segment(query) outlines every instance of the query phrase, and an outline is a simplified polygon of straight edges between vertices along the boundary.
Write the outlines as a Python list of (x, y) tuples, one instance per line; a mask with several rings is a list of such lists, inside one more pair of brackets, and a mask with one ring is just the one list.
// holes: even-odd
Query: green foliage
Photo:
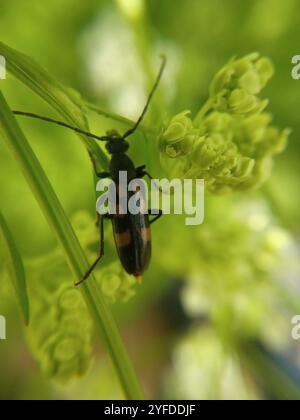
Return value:
[[(65, 254), (76, 278), (80, 281), (88, 267), (84, 254), (59, 201), (29, 144), (14, 118), (2, 94), (0, 96), (0, 134), (14, 154), (28, 181), (46, 217), (52, 226), (65, 252)], [(93, 282), (92, 276), (90, 283), (85, 284), (81, 289), (84, 297), (95, 320), (103, 333), (108, 347), (114, 361), (124, 389), (125, 394), (130, 398), (141, 398), (141, 393), (134, 372), (123, 345), (113, 318), (108, 308), (102, 295)]]
[(5, 250), (5, 262), (7, 263), (18, 303), (25, 322), (27, 325), (29, 322), (30, 314), (29, 301), (27, 291), (25, 272), (22, 260), (17, 247), (14, 239), (4, 218), (0, 210), (0, 225), (2, 240)]
[[(74, 4), (73, 0), (54, 0), (45, 7), (38, 1), (13, 0), (3, 3), (0, 18), (0, 39), (37, 58), (49, 73), (30, 58), (0, 43), (0, 54), (7, 55), (9, 72), (17, 77), (0, 82), (10, 107), (52, 116), (53, 109), (67, 122), (87, 129), (87, 116), (92, 131), (99, 135), (114, 128), (124, 131), (139, 114), (155, 75), (158, 55), (163, 51), (168, 57), (167, 70), (141, 130), (131, 138), (130, 155), (138, 165), (146, 164), (152, 176), (200, 177), (206, 180), (206, 220), (200, 227), (186, 228), (181, 217), (165, 217), (153, 230), (153, 259), (142, 284), (137, 286), (119, 267), (110, 226), (106, 226), (105, 256), (83, 296), (71, 284), (99, 253), (99, 233), (92, 215), (94, 203), (90, 161), (82, 151), (82, 143), (100, 171), (107, 166), (107, 157), (96, 143), (83, 137), (81, 145), (70, 131), (20, 118), (21, 126), (65, 210), (64, 214), (43, 210), (52, 224), (48, 229), (18, 169), (27, 162), (28, 154), (18, 154), (15, 162), (0, 141), (0, 164), (1, 204), (14, 233), (14, 240), (24, 260), (31, 306), (31, 325), (26, 330), (30, 351), (46, 375), (42, 377), (27, 351), (15, 312), (14, 297), (4, 265), (7, 256), (0, 254), (0, 311), (9, 319), (9, 340), (0, 344), (0, 398), (42, 399), (65, 398), (122, 398), (124, 394), (118, 383), (118, 376), (130, 396), (141, 396), (122, 344), (107, 334), (119, 337), (109, 314), (113, 310), (128, 344), (149, 398), (215, 398), (220, 399), (299, 398), (297, 346), (290, 337), (290, 318), (299, 311), (299, 216), (298, 171), (299, 141), (290, 141), (285, 148), (289, 132), (275, 127), (293, 127), (292, 140), (299, 137), (298, 84), (290, 78), (290, 59), (298, 47), (297, 0), (255, 0), (241, 4), (240, 0), (166, 1), (87, 1)], [(93, 333), (89, 316), (92, 310), (97, 332), (104, 331), (103, 342), (108, 344), (113, 364), (101, 347), (92, 352)], [(25, 173), (42, 205), (46, 198), (38, 188), (40, 173), (33, 179), (25, 165)], [(86, 256), (85, 260), (77, 242), (64, 240), (70, 237), (70, 221)], [(271, 61), (256, 54), (243, 55), (254, 48), (271, 57)], [(51, 74), (81, 92), (83, 96), (57, 82)], [(178, 278), (184, 285), (180, 293), (181, 305), (177, 302)], [(68, 222), (68, 227), (54, 222), (56, 215)], [(59, 248), (54, 241), (53, 232), (59, 237)], [(76, 273), (72, 275), (66, 265), (66, 260)], [(275, 156), (284, 152), (273, 167)], [(215, 193), (236, 192), (220, 197)], [(64, 383), (63, 387), (55, 388), (55, 382)], [(272, 114), (266, 109), (268, 103), (270, 99)], [(97, 362), (89, 369), (93, 356)], [(1, 105), (1, 128), (4, 123)]]

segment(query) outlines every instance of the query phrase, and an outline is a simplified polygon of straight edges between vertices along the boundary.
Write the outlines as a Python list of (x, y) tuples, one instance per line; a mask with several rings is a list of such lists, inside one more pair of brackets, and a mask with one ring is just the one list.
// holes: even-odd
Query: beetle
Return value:
[[(162, 216), (162, 212), (158, 210), (156, 215), (150, 221), (149, 214), (141, 212), (137, 214), (132, 214), (128, 213), (124, 214), (118, 210), (115, 214), (111, 214), (99, 215), (100, 235), (100, 250), (99, 255), (80, 281), (76, 283), (77, 286), (83, 283), (90, 275), (96, 267), (104, 255), (105, 242), (104, 237), (104, 223), (106, 219), (110, 219), (112, 223), (114, 238), (116, 247), (120, 261), (125, 271), (140, 281), (143, 274), (149, 266), (151, 258), (151, 225)], [(149, 95), (145, 106), (140, 116), (134, 126), (128, 130), (122, 135), (115, 131), (108, 132), (106, 136), (99, 136), (70, 125), (64, 122), (45, 117), (32, 113), (20, 111), (12, 111), (16, 115), (29, 117), (41, 120), (68, 128), (76, 132), (106, 143), (105, 147), (110, 156), (109, 168), (109, 172), (95, 173), (100, 178), (109, 178), (113, 180), (117, 188), (117, 210), (118, 208), (121, 194), (125, 193), (120, 189), (119, 180), (119, 172), (126, 172), (128, 184), (135, 179), (147, 176), (152, 179), (151, 175), (146, 170), (146, 165), (136, 167), (127, 153), (130, 146), (126, 138), (134, 134), (146, 115), (149, 105), (162, 77), (166, 62), (166, 58), (162, 56), (162, 63), (157, 78)], [(129, 200), (134, 193), (133, 191), (127, 198)]]

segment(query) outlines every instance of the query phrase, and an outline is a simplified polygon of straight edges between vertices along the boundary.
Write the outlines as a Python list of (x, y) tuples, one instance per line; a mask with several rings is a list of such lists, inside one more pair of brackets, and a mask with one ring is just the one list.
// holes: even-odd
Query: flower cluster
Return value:
[[(48, 276), (46, 282), (36, 277), (34, 278), (35, 286), (31, 288), (31, 307), (32, 311), (30, 327), (28, 329), (28, 340), (33, 353), (40, 364), (44, 374), (57, 382), (64, 384), (75, 378), (84, 375), (89, 368), (92, 358), (92, 349), (91, 345), (92, 333), (92, 325), (90, 317), (81, 295), (80, 291), (72, 287), (72, 278), (67, 276), (62, 278)], [(56, 288), (52, 286), (56, 284)]]
[(256, 53), (240, 59), (231, 61), (215, 76), (210, 89), (210, 99), (194, 120), (191, 119), (189, 111), (182, 112), (174, 117), (162, 134), (160, 140), (161, 162), (168, 174), (188, 178), (203, 178), (209, 190), (215, 193), (255, 188), (261, 185), (269, 175), (273, 157), (284, 150), (289, 134), (289, 129), (281, 130), (271, 124), (272, 118), (270, 114), (263, 111), (269, 101), (259, 99), (257, 95), (266, 84), (274, 72), (271, 62), (266, 58), (260, 58)]

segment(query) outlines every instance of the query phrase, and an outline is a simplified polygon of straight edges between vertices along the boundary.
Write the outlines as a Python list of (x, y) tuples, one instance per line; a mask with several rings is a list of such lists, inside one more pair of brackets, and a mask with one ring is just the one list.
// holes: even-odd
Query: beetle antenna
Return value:
[(79, 128), (68, 124), (62, 121), (59, 121), (51, 118), (38, 115), (33, 113), (13, 110), (15, 111), (12, 111), (15, 115), (27, 117), (41, 120), (61, 126), (72, 130), (80, 134), (82, 134), (88, 137), (93, 138), (100, 141), (107, 141), (111, 140), (111, 136), (98, 136), (87, 131), (82, 130)]
[(162, 63), (157, 77), (153, 87), (149, 95), (145, 106), (139, 118), (133, 127), (126, 132), (123, 136), (124, 139), (133, 134), (139, 126), (143, 120), (148, 109), (154, 94), (157, 89), (163, 74), (164, 70), (166, 66), (166, 58), (163, 54), (162, 57)]

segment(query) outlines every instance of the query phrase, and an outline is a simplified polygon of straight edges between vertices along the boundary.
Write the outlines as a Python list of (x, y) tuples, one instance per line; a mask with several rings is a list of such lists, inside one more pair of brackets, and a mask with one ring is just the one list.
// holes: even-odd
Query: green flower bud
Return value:
[(271, 115), (267, 113), (263, 113), (261, 114), (253, 115), (244, 120), (242, 124), (243, 134), (244, 137), (248, 143), (252, 143), (256, 145), (262, 141), (265, 135), (266, 130), (272, 119)]
[(234, 69), (234, 73), (237, 78), (241, 78), (244, 74), (253, 69), (253, 66), (255, 62), (259, 59), (259, 53), (255, 52), (253, 53), (247, 54), (247, 55), (241, 58), (237, 59), (232, 62), (232, 68)]
[(94, 218), (86, 211), (79, 211), (73, 215), (71, 221), (72, 225), (82, 244), (86, 246), (90, 245), (99, 240), (99, 232), (96, 226), (96, 217)]
[(274, 74), (274, 67), (272, 63), (268, 58), (264, 57), (262, 57), (256, 62), (255, 67), (260, 79), (260, 81), (262, 88), (265, 87)]
[(246, 56), (240, 59), (231, 60), (215, 77), (212, 82), (210, 90), (210, 95), (213, 105), (216, 110), (242, 115), (252, 113), (259, 113), (267, 106), (268, 102), (260, 100), (256, 95), (258, 95), (273, 75), (274, 71), (273, 66), (270, 60), (266, 58), (260, 58), (259, 54), (255, 53)]
[(199, 143), (195, 149), (193, 153), (192, 158), (193, 163), (201, 169), (208, 169), (210, 166), (216, 159), (218, 155), (218, 150), (212, 139), (210, 137), (204, 138), (206, 137), (202, 137)]
[(254, 168), (255, 164), (255, 160), (248, 157), (240, 157), (237, 162), (236, 168), (235, 168), (234, 172), (234, 176), (240, 178), (245, 178), (250, 176)]
[(216, 112), (212, 112), (212, 113), (208, 115), (204, 122), (203, 126), (208, 133), (215, 133), (217, 132), (222, 134), (226, 133), (230, 134), (230, 132), (232, 128), (232, 119), (230, 115), (224, 113)]
[(176, 146), (176, 144), (172, 144), (170, 145), (166, 145), (165, 149), (165, 153), (166, 153), (168, 157), (173, 158), (175, 158), (182, 155), (181, 149), (180, 146)]
[(114, 262), (102, 268), (100, 266), (97, 271), (100, 272), (98, 276), (100, 285), (105, 296), (112, 302), (121, 301), (125, 302), (135, 295), (135, 288), (137, 284), (136, 280), (131, 276), (127, 274), (118, 262)]
[(237, 152), (236, 147), (231, 143), (226, 141), (222, 135), (216, 133), (209, 137), (202, 137), (196, 147), (193, 153), (192, 158), (193, 163), (201, 170), (209, 170), (212, 174), (215, 170), (219, 173), (225, 169), (226, 166), (230, 171), (235, 161), (235, 156)]
[(245, 114), (249, 113), (253, 111), (257, 108), (257, 100), (255, 96), (242, 89), (234, 89), (230, 94), (228, 100), (228, 106), (230, 111), (237, 114)]
[(289, 129), (280, 130), (276, 127), (270, 126), (266, 131), (265, 136), (263, 140), (258, 148), (257, 155), (258, 157), (271, 156), (276, 155), (284, 151), (286, 147), (291, 130)]
[(235, 71), (233, 67), (232, 66), (233, 60), (231, 60), (228, 64), (223, 67), (215, 76), (210, 86), (210, 96), (212, 97), (216, 97), (217, 95), (226, 94), (227, 91), (233, 77), (234, 77)]
[(189, 115), (191, 111), (185, 111), (181, 113), (172, 118), (172, 119), (168, 127), (165, 131), (162, 136), (162, 139), (168, 142), (176, 142), (180, 141), (188, 134), (193, 130), (193, 124), (191, 120), (187, 115)]
[(160, 146), (161, 150), (165, 152), (169, 157), (173, 158), (190, 153), (192, 150), (193, 146), (199, 135), (199, 131), (194, 128), (192, 120), (188, 116), (190, 113), (190, 111), (185, 111), (173, 117), (173, 118), (168, 126), (161, 136), (160, 141)]
[(254, 115), (247, 118), (240, 122), (239, 126), (236, 131), (235, 140), (242, 154), (246, 154), (257, 159), (261, 159), (267, 156), (272, 156), (282, 152), (286, 146), (290, 132), (288, 129), (282, 130), (270, 125), (272, 118), (270, 114), (262, 113), (263, 114)]
[(254, 95), (258, 94), (260, 92), (261, 88), (261, 83), (259, 75), (256, 71), (252, 70), (249, 70), (240, 77), (238, 84), (240, 88), (245, 90)]

